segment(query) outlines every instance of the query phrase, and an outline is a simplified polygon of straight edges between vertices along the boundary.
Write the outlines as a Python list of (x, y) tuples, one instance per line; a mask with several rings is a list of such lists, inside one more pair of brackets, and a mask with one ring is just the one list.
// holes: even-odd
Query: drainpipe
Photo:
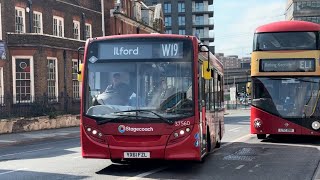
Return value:
[(32, 33), (33, 31), (33, 17), (32, 4), (32, 0), (28, 0), (29, 15), (29, 33)]
[(86, 40), (86, 35), (85, 22), (85, 13), (82, 13), (82, 26), (83, 24), (82, 31), (82, 35), (83, 33), (82, 39), (85, 40)]
[(67, 85), (67, 79), (66, 75), (67, 69), (67, 59), (66, 50), (64, 50), (63, 53), (64, 69), (64, 109), (66, 113), (68, 110), (68, 100)]
[(105, 16), (104, 1), (105, 0), (101, 0), (101, 4), (102, 18), (102, 35), (105, 36), (105, 18), (104, 20)]

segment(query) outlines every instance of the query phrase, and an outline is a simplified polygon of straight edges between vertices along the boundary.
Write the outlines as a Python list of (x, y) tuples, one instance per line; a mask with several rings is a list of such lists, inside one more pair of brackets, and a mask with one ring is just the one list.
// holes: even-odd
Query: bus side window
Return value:
[(215, 76), (214, 72), (216, 71), (212, 70), (211, 69), (212, 77), (210, 81), (210, 109), (211, 111), (215, 111), (215, 82), (214, 80)]

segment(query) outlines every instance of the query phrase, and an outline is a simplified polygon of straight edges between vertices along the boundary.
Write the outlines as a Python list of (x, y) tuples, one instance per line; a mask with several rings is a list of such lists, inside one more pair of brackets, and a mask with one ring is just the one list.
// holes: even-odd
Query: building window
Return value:
[(25, 10), (23, 8), (15, 7), (15, 32), (18, 33), (25, 33)]
[(172, 30), (171, 29), (167, 29), (169, 30), (166, 30), (166, 34), (172, 34)]
[(185, 29), (179, 29), (179, 34), (181, 35), (185, 35)]
[(0, 104), (1, 106), (4, 102), (4, 94), (3, 79), (3, 67), (0, 67)]
[(48, 97), (50, 101), (58, 101), (58, 73), (57, 58), (47, 58), (47, 70), (48, 74), (47, 75), (47, 91)]
[(33, 20), (34, 30), (33, 28), (34, 33), (38, 33), (41, 34), (43, 33), (42, 18), (42, 13), (34, 11), (33, 14)]
[(73, 25), (74, 39), (76, 39), (80, 40), (80, 22), (78, 21), (73, 21)]
[(91, 24), (87, 24), (86, 22), (85, 27), (85, 31), (86, 39), (91, 38), (92, 38), (92, 28)]
[(34, 97), (34, 93), (33, 64), (33, 57), (12, 56), (13, 79), (13, 97), (14, 95), (13, 103), (28, 103), (33, 102)]
[(197, 3), (196, 1), (195, 6), (195, 11), (198, 12), (200, 11), (204, 11), (204, 3), (202, 2)]
[(183, 2), (179, 2), (178, 5), (178, 12), (185, 12), (185, 3)]
[(168, 26), (166, 27), (171, 26), (172, 23), (171, 18), (172, 17), (165, 17), (165, 26)]
[(204, 25), (204, 16), (195, 16), (195, 25)]
[(178, 18), (178, 22), (179, 26), (184, 26), (185, 24), (185, 16), (179, 16)]
[(61, 17), (54, 16), (53, 19), (53, 35), (56, 36), (60, 37), (64, 37), (64, 19)]
[(164, 13), (171, 13), (171, 3), (164, 3)]
[(203, 38), (204, 36), (204, 29), (203, 28), (201, 29), (196, 29), (196, 33), (195, 31), (196, 35), (197, 36), (200, 38)]
[(72, 78), (73, 94), (73, 98), (75, 99), (79, 99), (80, 97), (80, 93), (79, 88), (80, 90), (79, 86), (79, 82), (77, 78), (78, 72), (78, 61), (74, 59), (72, 61)]

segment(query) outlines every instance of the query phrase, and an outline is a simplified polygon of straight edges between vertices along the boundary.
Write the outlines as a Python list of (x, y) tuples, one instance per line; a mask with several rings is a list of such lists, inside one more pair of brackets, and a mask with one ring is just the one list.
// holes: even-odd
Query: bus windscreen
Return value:
[(166, 41), (161, 40), (137, 41), (118, 41), (97, 41), (89, 47), (86, 75), (87, 82), (86, 87), (87, 92), (85, 111), (87, 115), (101, 122), (116, 121), (145, 122), (145, 121), (160, 122), (167, 120), (173, 121), (188, 117), (193, 115), (194, 108), (193, 85), (193, 54), (191, 41), (170, 40)]
[(317, 33), (315, 32), (278, 32), (274, 33), (259, 33), (255, 34), (254, 43), (254, 51), (267, 51), (286, 50), (316, 50), (318, 49), (317, 44)]

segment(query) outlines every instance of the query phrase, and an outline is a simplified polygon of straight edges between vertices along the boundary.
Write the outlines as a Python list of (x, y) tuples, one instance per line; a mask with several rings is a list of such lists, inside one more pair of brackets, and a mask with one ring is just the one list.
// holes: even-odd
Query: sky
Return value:
[(254, 32), (257, 27), (264, 24), (272, 22), (281, 20), (285, 20), (285, 12), (287, 0), (214, 0), (213, 6), (214, 12), (214, 31), (215, 42), (214, 42), (216, 53), (224, 53), (225, 56), (232, 55), (237, 55), (240, 57), (249, 57), (252, 50), (253, 38)]

